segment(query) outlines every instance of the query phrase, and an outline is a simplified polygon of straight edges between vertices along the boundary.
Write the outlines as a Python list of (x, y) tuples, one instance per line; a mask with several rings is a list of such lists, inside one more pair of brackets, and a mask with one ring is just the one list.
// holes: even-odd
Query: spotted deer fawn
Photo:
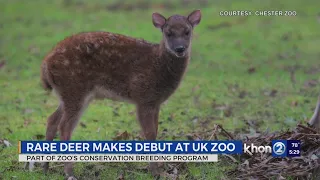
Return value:
[[(174, 15), (166, 19), (165, 17), (158, 13), (153, 13), (152, 16), (153, 25), (161, 30), (162, 34), (162, 39), (160, 43), (156, 44), (118, 34), (106, 32), (93, 32), (81, 33), (68, 37), (56, 45), (56, 46), (44, 59), (41, 66), (41, 78), (43, 86), (46, 90), (54, 90), (59, 97), (60, 103), (55, 112), (49, 116), (47, 121), (46, 140), (52, 141), (58, 130), (60, 133), (60, 140), (66, 141), (70, 140), (72, 133), (78, 122), (84, 110), (93, 99), (101, 99), (105, 98), (117, 101), (125, 101), (136, 105), (137, 117), (141, 127), (145, 140), (156, 140), (158, 128), (158, 120), (160, 105), (172, 95), (179, 85), (189, 62), (191, 49), (191, 41), (193, 33), (193, 28), (200, 23), (201, 18), (201, 14), (200, 10), (195, 10), (187, 16)], [(72, 163), (69, 162), (64, 164), (64, 170), (68, 179), (74, 179)], [(155, 175), (159, 174), (157, 163), (149, 163), (150, 172)], [(48, 170), (49, 162), (43, 164), (45, 173)]]

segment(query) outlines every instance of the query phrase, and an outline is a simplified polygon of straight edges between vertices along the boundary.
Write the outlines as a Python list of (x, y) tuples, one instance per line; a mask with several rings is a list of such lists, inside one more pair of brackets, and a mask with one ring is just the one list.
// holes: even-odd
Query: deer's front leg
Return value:
[[(146, 140), (152, 140), (150, 141), (156, 140), (158, 128), (158, 122), (160, 105), (137, 105), (137, 117), (141, 127), (142, 128), (142, 132)], [(160, 171), (158, 167), (158, 163), (154, 162), (153, 162), (149, 164), (149, 168), (153, 176), (154, 175), (155, 176), (160, 174)]]

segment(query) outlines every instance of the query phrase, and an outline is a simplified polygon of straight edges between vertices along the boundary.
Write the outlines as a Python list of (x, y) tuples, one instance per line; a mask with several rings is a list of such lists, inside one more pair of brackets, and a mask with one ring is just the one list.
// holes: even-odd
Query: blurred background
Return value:
[[(202, 21), (195, 29), (193, 42), (192, 57), (187, 73), (179, 89), (162, 107), (161, 112), (158, 138), (164, 140), (193, 139), (203, 132), (212, 130), (215, 124), (222, 124), (225, 129), (241, 134), (253, 134), (268, 130), (273, 131), (288, 129), (300, 122), (305, 122), (311, 117), (320, 89), (320, 53), (319, 49), (320, 41), (320, 2), (309, 0), (237, 0), (156, 0), (152, 1), (144, 0), (89, 0), (31, 0), (27, 1), (11, 0), (0, 0), (0, 165), (0, 179), (44, 179), (40, 170), (30, 173), (22, 170), (22, 164), (17, 162), (17, 140), (44, 140), (46, 119), (55, 109), (58, 103), (54, 94), (48, 94), (40, 87), (40, 65), (43, 58), (56, 44), (67, 36), (81, 32), (94, 31), (107, 31), (144, 39), (153, 42), (160, 42), (162, 33), (154, 27), (151, 20), (151, 14), (156, 11), (167, 17), (174, 14), (187, 15), (195, 9), (202, 9)], [(137, 139), (139, 135), (139, 128), (132, 105), (105, 100), (92, 103), (82, 118), (73, 135), (73, 140), (86, 140)], [(152, 179), (149, 174), (139, 170), (145, 163), (79, 163), (75, 166), (76, 174), (84, 179), (120, 179), (123, 175), (127, 179)], [(190, 163), (179, 170), (180, 179), (218, 179), (225, 176), (225, 171), (233, 167), (233, 165), (220, 163)], [(296, 11), (296, 16), (255, 16), (220, 16), (219, 11), (244, 10), (253, 12), (259, 10), (269, 10)], [(63, 179), (62, 166), (55, 163), (49, 175), (50, 179)]]

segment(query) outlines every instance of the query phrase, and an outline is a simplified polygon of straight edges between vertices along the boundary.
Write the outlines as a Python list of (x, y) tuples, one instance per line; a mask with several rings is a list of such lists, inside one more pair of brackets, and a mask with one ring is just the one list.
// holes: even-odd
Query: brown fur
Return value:
[[(153, 21), (154, 25), (163, 31), (163, 40), (158, 44), (150, 43), (146, 41), (108, 32), (90, 32), (78, 34), (68, 37), (56, 45), (56, 47), (45, 57), (41, 66), (41, 78), (44, 88), (48, 90), (54, 89), (60, 100), (60, 104), (57, 109), (48, 119), (46, 139), (51, 141), (59, 128), (60, 132), (60, 140), (70, 140), (73, 131), (82, 113), (92, 100), (106, 98), (118, 101), (126, 101), (135, 104), (137, 108), (137, 117), (141, 125), (143, 134), (147, 140), (155, 140), (157, 135), (158, 123), (158, 117), (160, 105), (172, 95), (179, 85), (186, 69), (190, 58), (192, 31), (193, 27), (200, 22), (200, 11), (195, 11), (187, 17), (175, 15), (167, 19), (157, 13), (153, 13)], [(72, 163), (66, 163), (65, 170), (67, 176), (72, 176)], [(184, 47), (186, 50), (182, 52), (178, 52), (178, 47)], [(151, 166), (153, 173), (158, 168), (153, 164)], [(45, 163), (45, 171), (48, 167), (48, 163)]]

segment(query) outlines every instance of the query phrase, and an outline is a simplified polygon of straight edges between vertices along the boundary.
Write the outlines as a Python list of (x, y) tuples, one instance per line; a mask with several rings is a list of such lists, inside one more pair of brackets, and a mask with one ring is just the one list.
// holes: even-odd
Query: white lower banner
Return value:
[(106, 154), (49, 154), (19, 154), (19, 161), (22, 162), (218, 162), (218, 154)]

